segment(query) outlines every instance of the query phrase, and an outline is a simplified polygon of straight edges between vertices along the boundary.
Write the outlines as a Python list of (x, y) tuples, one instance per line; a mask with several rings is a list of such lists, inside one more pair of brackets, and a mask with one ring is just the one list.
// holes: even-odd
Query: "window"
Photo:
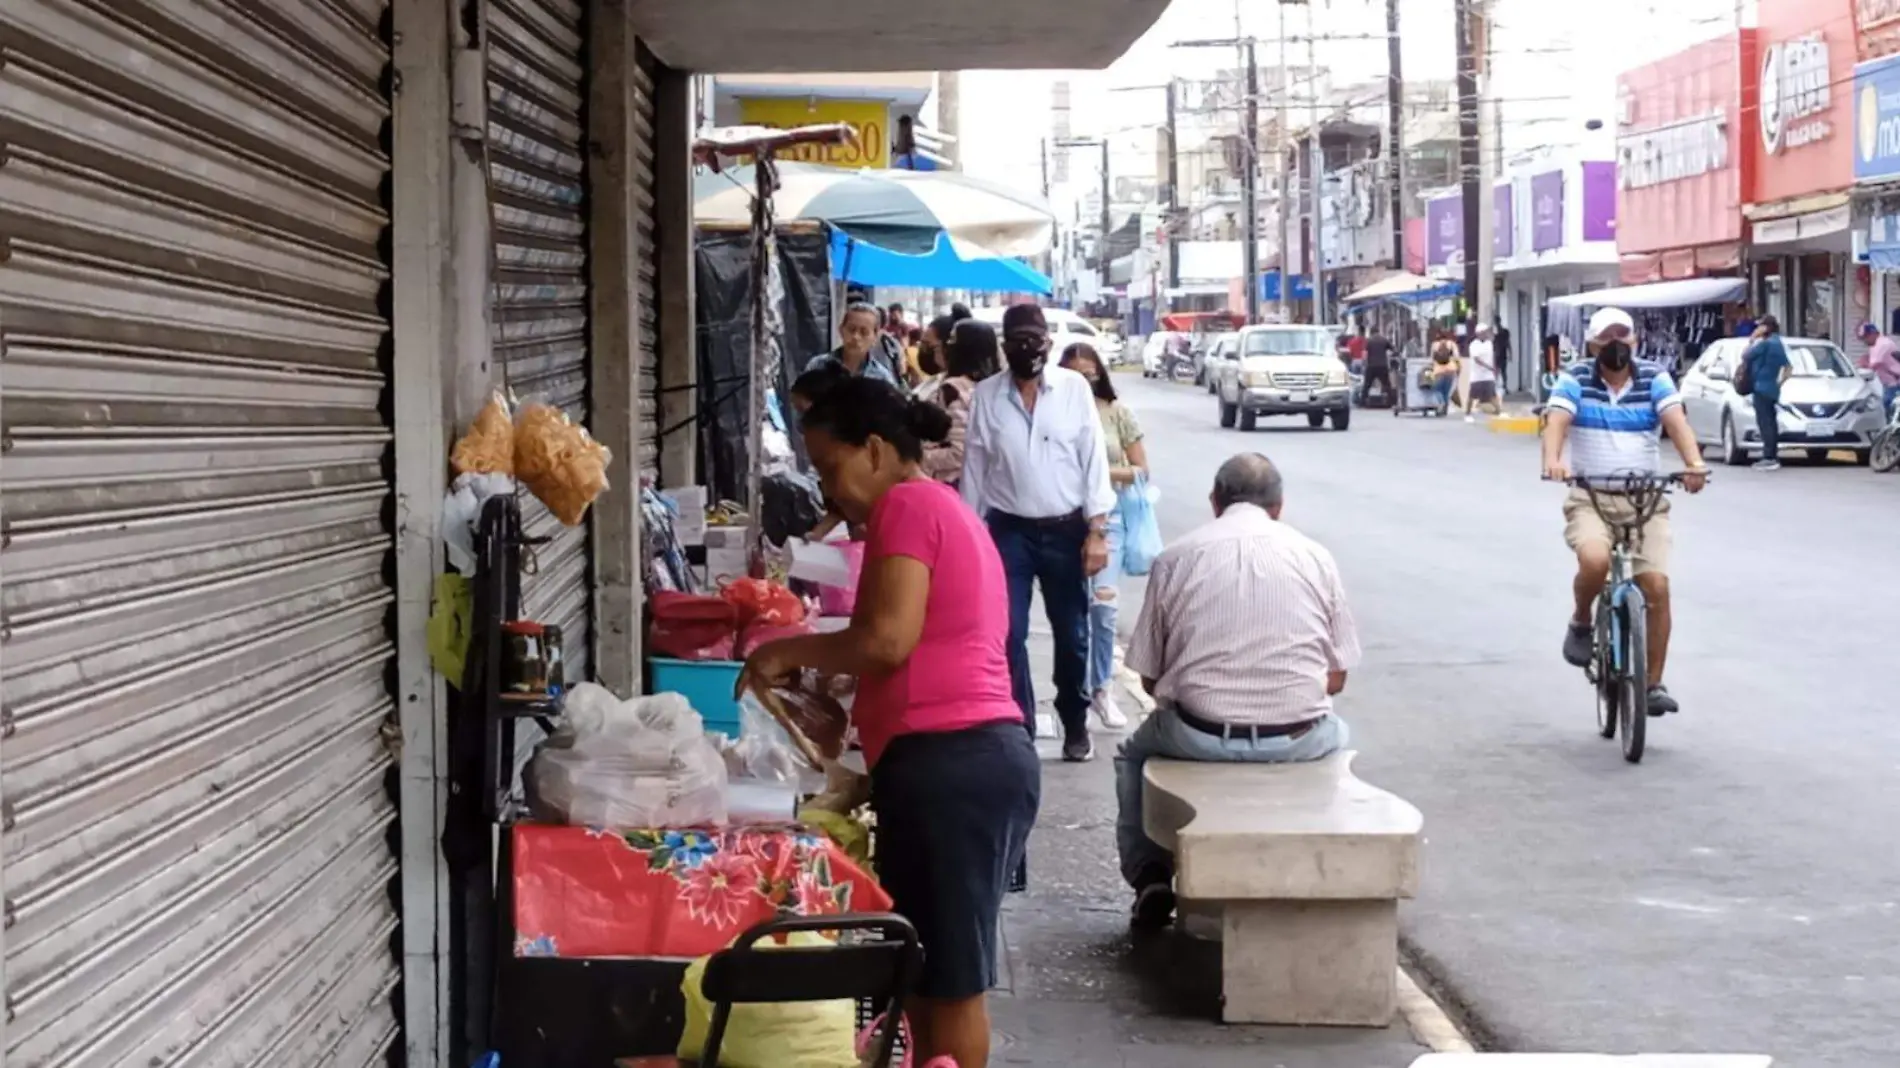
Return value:
[(1245, 336), (1244, 355), (1324, 355), (1333, 353), (1334, 345), (1331, 337), (1325, 330), (1315, 329), (1256, 330)]
[(1089, 325), (1082, 322), (1074, 322), (1060, 328), (1068, 332), (1085, 337), (1097, 337), (1097, 332)]
[(1787, 346), (1793, 375), (1801, 377), (1818, 377), (1840, 379), (1855, 378), (1857, 374), (1840, 350), (1831, 345), (1813, 344), (1795, 344)]

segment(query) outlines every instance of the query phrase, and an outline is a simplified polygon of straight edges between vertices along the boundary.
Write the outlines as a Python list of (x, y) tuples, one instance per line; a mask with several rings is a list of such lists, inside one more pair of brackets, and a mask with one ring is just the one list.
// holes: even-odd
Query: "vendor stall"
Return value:
[(1409, 272), (1397, 272), (1348, 294), (1341, 303), (1347, 315), (1356, 317), (1363, 330), (1376, 329), (1394, 343), (1397, 354), (1394, 368), (1400, 390), (1393, 410), (1394, 416), (1404, 412), (1435, 413), (1438, 405), (1429, 383), (1429, 343), (1433, 321), (1450, 315), (1463, 287), (1459, 282), (1437, 280)]
[(1734, 306), (1746, 299), (1747, 281), (1739, 278), (1698, 278), (1596, 290), (1552, 299), (1546, 305), (1550, 332), (1568, 340), (1576, 352), (1585, 351), (1585, 332), (1589, 318), (1598, 308), (1617, 307), (1629, 313), (1637, 326), (1637, 357), (1658, 363), (1677, 375), (1697, 359), (1703, 347), (1729, 334)]

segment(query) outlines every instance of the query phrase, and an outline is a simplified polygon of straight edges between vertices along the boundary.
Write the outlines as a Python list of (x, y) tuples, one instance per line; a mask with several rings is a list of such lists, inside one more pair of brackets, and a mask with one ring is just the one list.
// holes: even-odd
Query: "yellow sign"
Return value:
[(888, 104), (880, 101), (811, 99), (801, 98), (744, 98), (740, 100), (742, 123), (782, 129), (833, 123), (848, 123), (856, 135), (856, 143), (835, 145), (796, 145), (780, 151), (779, 158), (849, 168), (888, 168), (892, 130)]

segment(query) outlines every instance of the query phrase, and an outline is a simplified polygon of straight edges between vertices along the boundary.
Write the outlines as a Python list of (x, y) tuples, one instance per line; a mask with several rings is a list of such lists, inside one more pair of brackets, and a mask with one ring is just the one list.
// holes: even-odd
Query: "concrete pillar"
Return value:
[(657, 221), (660, 367), (660, 430), (669, 433), (662, 443), (661, 478), (664, 486), (688, 486), (698, 483), (698, 428), (690, 422), (698, 413), (695, 284), (696, 273), (692, 200), (693, 77), (689, 74), (662, 66), (655, 77), (655, 192)]

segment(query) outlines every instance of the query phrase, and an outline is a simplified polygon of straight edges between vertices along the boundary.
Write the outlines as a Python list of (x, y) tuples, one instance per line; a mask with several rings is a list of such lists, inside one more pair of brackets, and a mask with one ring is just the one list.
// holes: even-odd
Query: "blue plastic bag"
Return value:
[(1122, 489), (1117, 497), (1123, 529), (1121, 570), (1127, 575), (1144, 576), (1148, 574), (1163, 545), (1154, 506), (1158, 491), (1148, 484), (1145, 476), (1138, 473), (1133, 484)]

